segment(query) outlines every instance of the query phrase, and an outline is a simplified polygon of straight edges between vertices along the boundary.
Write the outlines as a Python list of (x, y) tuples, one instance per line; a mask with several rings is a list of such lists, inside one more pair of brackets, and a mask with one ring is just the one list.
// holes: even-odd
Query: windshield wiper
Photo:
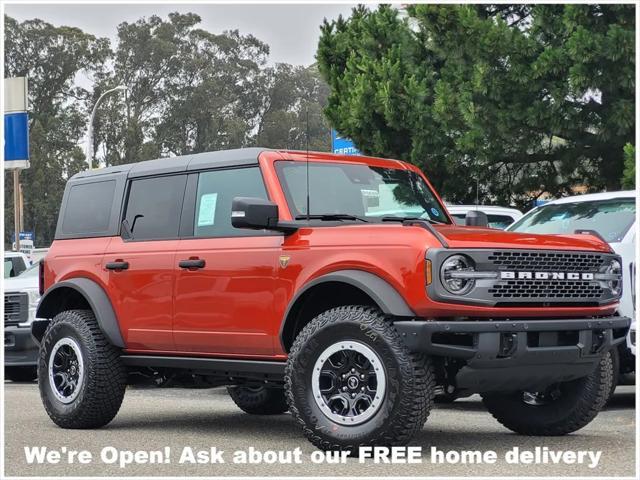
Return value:
[(328, 221), (352, 220), (357, 221), (368, 223), (367, 219), (356, 215), (337, 213), (339, 214), (323, 214), (301, 215), (295, 216), (295, 220), (307, 220), (305, 219)]
[(420, 220), (427, 221), (434, 224), (446, 224), (443, 222), (437, 221), (430, 218), (425, 218), (406, 216), (408, 217), (396, 216), (383, 216), (380, 221), (387, 222), (403, 222), (409, 220)]

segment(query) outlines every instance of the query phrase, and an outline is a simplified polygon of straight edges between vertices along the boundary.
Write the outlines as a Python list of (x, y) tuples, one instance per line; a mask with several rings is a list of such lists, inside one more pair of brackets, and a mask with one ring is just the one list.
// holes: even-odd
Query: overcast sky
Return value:
[(340, 15), (349, 16), (352, 6), (347, 4), (311, 5), (211, 5), (176, 3), (153, 5), (148, 4), (128, 5), (119, 4), (105, 5), (51, 5), (5, 4), (5, 13), (21, 21), (26, 19), (39, 18), (55, 25), (67, 25), (77, 27), (96, 36), (110, 38), (114, 47), (118, 24), (124, 21), (133, 22), (143, 16), (158, 15), (166, 18), (168, 13), (176, 11), (184, 13), (189, 12), (197, 13), (202, 19), (201, 27), (209, 31), (216, 33), (226, 30), (238, 29), (242, 34), (252, 34), (270, 46), (269, 64), (282, 62), (305, 66), (313, 63), (320, 31), (319, 26), (324, 18), (333, 19)]

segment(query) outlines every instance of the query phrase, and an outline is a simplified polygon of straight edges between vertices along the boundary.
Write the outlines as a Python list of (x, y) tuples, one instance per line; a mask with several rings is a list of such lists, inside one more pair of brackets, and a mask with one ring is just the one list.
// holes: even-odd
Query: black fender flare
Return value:
[(283, 336), (288, 323), (291, 311), (295, 307), (298, 300), (309, 290), (324, 283), (337, 282), (351, 285), (361, 290), (369, 296), (381, 310), (384, 314), (399, 317), (413, 317), (417, 316), (397, 290), (384, 279), (372, 273), (362, 270), (349, 269), (332, 272), (318, 277), (308, 282), (301, 288), (296, 293), (289, 303), (285, 312), (279, 334), (280, 342), (284, 349), (285, 342)]
[[(55, 310), (55, 304), (62, 288), (70, 288), (82, 295), (89, 305), (93, 312), (100, 328), (112, 345), (122, 348), (125, 346), (116, 316), (110, 300), (103, 288), (93, 280), (86, 278), (73, 278), (54, 284), (42, 297), (37, 307), (36, 318), (41, 319), (51, 319)], [(42, 338), (49, 320), (34, 321), (32, 328), (32, 336), (38, 340)]]

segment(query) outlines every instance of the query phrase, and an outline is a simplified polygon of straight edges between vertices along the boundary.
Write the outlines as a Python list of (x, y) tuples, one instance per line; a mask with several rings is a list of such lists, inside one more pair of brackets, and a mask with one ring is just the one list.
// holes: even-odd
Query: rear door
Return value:
[(175, 346), (179, 351), (229, 355), (264, 356), (272, 355), (280, 321), (274, 308), (276, 266), (283, 238), (281, 234), (268, 231), (256, 231), (233, 228), (231, 224), (231, 206), (233, 198), (238, 196), (268, 198), (259, 167), (241, 167), (243, 168), (219, 169), (190, 174), (183, 215), (183, 233), (177, 248), (174, 329)]
[(175, 351), (172, 332), (173, 302), (173, 290), (175, 282), (175, 255), (178, 242), (180, 219), (184, 197), (187, 174), (136, 178), (129, 182), (124, 215), (132, 231), (132, 239), (113, 237), (107, 248), (102, 266), (108, 273), (109, 292), (128, 350)]

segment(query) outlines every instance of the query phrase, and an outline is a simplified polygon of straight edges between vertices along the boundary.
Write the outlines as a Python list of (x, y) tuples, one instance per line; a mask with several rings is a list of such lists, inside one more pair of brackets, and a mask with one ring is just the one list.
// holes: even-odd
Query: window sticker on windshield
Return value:
[(215, 219), (215, 215), (217, 200), (217, 193), (208, 193), (210, 194), (205, 194), (201, 197), (199, 206), (197, 226), (199, 227), (206, 226), (210, 226), (214, 225)]
[(441, 216), (440, 215), (440, 212), (434, 207), (431, 208), (431, 213), (437, 217)]

